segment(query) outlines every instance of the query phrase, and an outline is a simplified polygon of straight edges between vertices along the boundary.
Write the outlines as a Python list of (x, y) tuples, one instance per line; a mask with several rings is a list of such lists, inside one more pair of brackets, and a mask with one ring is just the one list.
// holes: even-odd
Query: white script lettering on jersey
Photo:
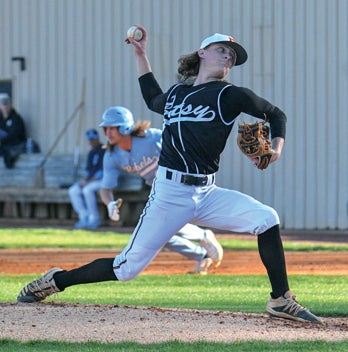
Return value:
[(159, 158), (158, 156), (146, 157), (144, 156), (140, 162), (136, 164), (124, 166), (123, 168), (126, 172), (131, 173), (137, 174), (143, 177), (157, 169), (157, 166)]
[(165, 106), (164, 112), (165, 124), (176, 123), (174, 122), (182, 121), (205, 122), (212, 121), (215, 117), (215, 111), (208, 106), (199, 105), (194, 107), (190, 104), (185, 105), (185, 101), (178, 105), (174, 105), (176, 99), (176, 95), (172, 96), (167, 102)]

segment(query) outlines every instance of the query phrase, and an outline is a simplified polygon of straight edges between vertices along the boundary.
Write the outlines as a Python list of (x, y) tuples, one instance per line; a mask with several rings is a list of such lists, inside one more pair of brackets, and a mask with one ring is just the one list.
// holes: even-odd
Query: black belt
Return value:
[[(198, 186), (202, 186), (207, 185), (209, 179), (208, 176), (201, 176), (201, 177), (189, 175), (187, 174), (183, 174), (181, 177), (180, 182), (187, 185)], [(170, 180), (172, 180), (173, 174), (174, 173), (168, 170), (166, 172), (166, 178)]]

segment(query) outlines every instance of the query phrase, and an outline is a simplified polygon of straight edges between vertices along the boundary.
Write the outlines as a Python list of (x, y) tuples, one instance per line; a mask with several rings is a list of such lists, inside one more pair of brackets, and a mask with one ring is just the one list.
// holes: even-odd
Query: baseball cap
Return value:
[(0, 104), (5, 104), (10, 102), (11, 100), (11, 99), (8, 93), (0, 93)]
[(204, 39), (201, 44), (200, 49), (203, 49), (212, 44), (217, 43), (221, 43), (229, 46), (236, 52), (237, 56), (236, 62), (235, 65), (240, 65), (247, 61), (248, 56), (246, 51), (245, 50), (241, 45), (237, 43), (233, 37), (226, 35), (218, 33), (215, 33), (215, 34)]
[(99, 137), (98, 132), (94, 129), (89, 129), (86, 133), (86, 137), (88, 140), (91, 139), (98, 139)]

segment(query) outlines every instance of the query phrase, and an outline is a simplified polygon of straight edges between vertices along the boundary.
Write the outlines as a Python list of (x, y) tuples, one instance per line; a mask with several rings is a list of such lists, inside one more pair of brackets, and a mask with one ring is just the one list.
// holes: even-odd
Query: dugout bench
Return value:
[[(44, 165), (40, 168), (43, 158), (43, 154), (22, 154), (13, 169), (6, 169), (0, 157), (0, 218), (13, 220), (20, 219), (62, 220), (77, 220), (77, 216), (72, 208), (68, 192), (68, 186), (83, 175), (84, 171), (85, 160), (80, 162), (81, 167), (76, 170), (74, 168), (73, 156), (69, 155), (51, 156)], [(138, 176), (124, 174), (120, 176), (119, 186), (115, 191), (115, 197), (124, 199), (120, 212), (121, 218), (120, 222), (112, 222), (112, 226), (135, 226), (148, 198), (149, 188), (145, 186), (143, 180)], [(106, 208), (98, 195), (98, 205), (103, 225), (110, 225)]]

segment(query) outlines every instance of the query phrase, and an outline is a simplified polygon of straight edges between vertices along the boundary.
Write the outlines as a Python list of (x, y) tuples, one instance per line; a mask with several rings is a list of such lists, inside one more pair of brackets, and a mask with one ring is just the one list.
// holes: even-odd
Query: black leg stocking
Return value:
[(117, 280), (113, 270), (113, 264), (114, 258), (102, 258), (94, 261), (90, 263), (73, 270), (67, 271), (59, 272), (54, 275), (54, 279), (56, 284), (58, 288), (62, 291), (67, 287), (80, 284), (92, 283), (106, 281)]
[(272, 288), (272, 292), (271, 294), (274, 299), (284, 294), (289, 288), (287, 277), (286, 268), (285, 258), (284, 253), (282, 242), (280, 235), (279, 225), (276, 225), (258, 236), (258, 247), (260, 256), (263, 263), (267, 271)]

